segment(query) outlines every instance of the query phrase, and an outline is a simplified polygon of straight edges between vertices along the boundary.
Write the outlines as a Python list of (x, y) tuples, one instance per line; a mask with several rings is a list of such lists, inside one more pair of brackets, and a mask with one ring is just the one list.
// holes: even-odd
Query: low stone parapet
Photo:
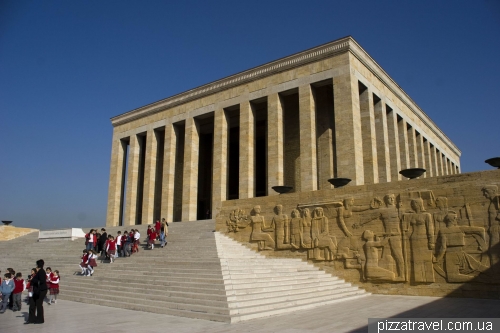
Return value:
[(39, 241), (64, 240), (71, 240), (80, 239), (85, 237), (84, 231), (80, 228), (69, 228), (67, 229), (49, 230), (39, 231)]

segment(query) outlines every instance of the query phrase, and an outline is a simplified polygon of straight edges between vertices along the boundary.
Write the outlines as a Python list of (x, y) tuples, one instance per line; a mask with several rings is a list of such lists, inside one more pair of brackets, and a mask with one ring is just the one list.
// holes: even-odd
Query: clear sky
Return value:
[(491, 169), (483, 160), (500, 155), (500, 1), (313, 1), (151, 1), (0, 1), (0, 220), (13, 220), (15, 225), (48, 228), (105, 225), (112, 130), (111, 117), (212, 81), (333, 40), (350, 35), (369, 53), (462, 151), (461, 165), (463, 172)]

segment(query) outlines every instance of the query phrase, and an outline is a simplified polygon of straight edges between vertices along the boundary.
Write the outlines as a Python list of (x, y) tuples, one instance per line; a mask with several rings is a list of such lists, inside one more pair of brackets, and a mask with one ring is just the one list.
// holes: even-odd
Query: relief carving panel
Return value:
[[(256, 245), (259, 251), (280, 256), (300, 256), (323, 267), (329, 267), (356, 282), (355, 276), (360, 283), (381, 285), (404, 284), (412, 288), (426, 287), (437, 283), (453, 284), (474, 283), (490, 285), (500, 284), (500, 199), (498, 187), (497, 183), (467, 188), (471, 184), (457, 185), (451, 189), (447, 187), (410, 188), (384, 192), (371, 191), (364, 193), (345, 194), (339, 197), (331, 194), (329, 201), (319, 200), (305, 196), (305, 201), (299, 194), (279, 196), (271, 203), (262, 198), (249, 199), (263, 204), (251, 207), (243, 206), (221, 213), (225, 216), (226, 232), (233, 234), (236, 239)], [(327, 194), (336, 192), (323, 190)], [(348, 272), (359, 272), (356, 276)], [(251, 215), (245, 214), (250, 209)]]

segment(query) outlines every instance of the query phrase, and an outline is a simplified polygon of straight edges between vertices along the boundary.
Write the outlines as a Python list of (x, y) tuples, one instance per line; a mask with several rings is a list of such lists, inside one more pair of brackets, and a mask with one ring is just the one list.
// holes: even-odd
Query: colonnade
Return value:
[[(142, 223), (152, 223), (154, 219), (165, 217), (168, 221), (177, 220), (188, 221), (214, 216), (221, 202), (227, 200), (229, 189), (237, 189), (237, 199), (256, 197), (256, 170), (266, 170), (265, 195), (276, 195), (272, 187), (278, 185), (292, 185), (296, 191), (303, 192), (331, 188), (327, 178), (341, 177), (352, 179), (351, 186), (401, 180), (400, 170), (417, 167), (428, 169), (424, 177), (438, 176), (459, 173), (459, 166), (439, 148), (442, 143), (435, 142), (404, 115), (389, 99), (358, 80), (356, 76), (348, 74), (319, 82), (303, 84), (284, 91), (270, 93), (259, 99), (260, 106), (265, 106), (266, 133), (265, 138), (265, 160), (258, 160), (256, 150), (256, 102), (250, 99), (239, 102), (231, 113), (237, 115), (238, 123), (231, 123), (229, 108), (215, 105), (203, 115), (188, 115), (182, 120), (167, 119), (162, 126), (152, 126), (122, 137), (117, 132), (113, 137), (107, 220), (108, 225), (132, 225)], [(231, 141), (230, 128), (238, 128), (238, 185), (229, 184), (229, 165)], [(201, 168), (210, 168), (210, 177), (201, 179)], [(206, 157), (209, 145), (212, 156)], [(201, 199), (199, 189), (206, 196)]]

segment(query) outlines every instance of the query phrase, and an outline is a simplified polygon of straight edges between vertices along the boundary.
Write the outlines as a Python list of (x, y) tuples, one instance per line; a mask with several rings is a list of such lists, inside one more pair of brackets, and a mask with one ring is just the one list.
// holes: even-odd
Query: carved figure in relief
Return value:
[[(328, 218), (324, 215), (323, 208), (318, 207), (313, 210), (313, 217), (311, 223), (311, 231), (313, 242), (314, 251), (313, 254), (314, 259), (319, 260), (334, 260), (337, 250), (336, 237), (329, 234), (328, 223)], [(319, 250), (324, 250), (325, 257), (321, 257), (321, 251)]]
[(353, 217), (353, 212), (363, 212), (375, 208), (375, 201), (377, 198), (370, 203), (370, 205), (354, 205), (354, 198), (350, 197), (343, 200), (343, 207), (339, 208), (342, 214), (339, 215), (339, 223), (342, 229), (348, 238), (353, 235), (347, 230), (345, 223), (345, 219)]
[(329, 229), (331, 233), (334, 229), (334, 221), (336, 220), (339, 227), (346, 237), (350, 238), (352, 235), (347, 226), (345, 221), (353, 216), (353, 212), (362, 212), (374, 208), (370, 205), (362, 205), (354, 206), (354, 198), (350, 197), (345, 199), (341, 202), (332, 202), (327, 205), (327, 211), (336, 219), (331, 221), (330, 222)]
[(433, 213), (434, 223), (435, 234), (437, 235), (440, 229), (445, 228), (446, 226), (446, 222), (445, 224), (444, 219), (448, 212), (448, 199), (445, 197), (437, 197), (435, 201), (436, 207), (440, 210), (437, 212)]
[(403, 216), (404, 228), (406, 230), (412, 229), (410, 239), (412, 262), (414, 281), (418, 283), (429, 283), (434, 282), (434, 272), (432, 264), (432, 252), (435, 246), (434, 233), (434, 227), (431, 214), (426, 212), (423, 205), (423, 201), (420, 197), (411, 201), (411, 207), (414, 213), (408, 213)]
[(383, 268), (379, 266), (379, 250), (377, 249), (388, 245), (389, 239), (384, 237), (382, 240), (376, 239), (373, 232), (369, 230), (365, 230), (362, 236), (366, 242), (363, 247), (365, 254), (365, 263), (364, 276), (365, 280), (388, 281), (395, 281), (395, 273), (390, 270)]
[(228, 227), (228, 232), (238, 232), (238, 229), (246, 228), (250, 222), (249, 218), (246, 214), (244, 210), (236, 209), (235, 208), (230, 214), (229, 220), (225, 222)]
[(252, 229), (251, 235), (249, 240), (258, 242), (258, 251), (265, 250), (274, 250), (275, 244), (273, 239), (270, 234), (266, 233), (274, 229), (266, 227), (264, 217), (260, 215), (261, 211), (261, 207), (258, 205), (253, 208), (254, 215), (250, 217), (250, 222)]
[[(465, 282), (469, 281), (475, 277), (475, 275), (468, 275), (475, 272), (483, 272), (489, 268), (483, 265), (463, 250), (466, 244), (465, 239), (466, 234), (476, 234), (484, 240), (485, 235), (485, 231), (483, 227), (463, 226), (457, 226), (458, 216), (454, 211), (450, 211), (446, 215), (444, 219), (446, 227), (439, 230), (438, 238), (440, 246), (437, 250), (436, 262), (440, 263), (444, 259), (444, 266), (446, 269), (446, 278), (448, 282)], [(440, 272), (439, 268), (435, 270)]]
[(365, 261), (364, 252), (361, 244), (361, 240), (356, 237), (346, 237), (338, 242), (337, 247), (337, 259), (344, 261), (344, 265), (346, 269), (361, 269), (362, 273), (362, 277), (364, 277), (364, 263)]
[(299, 249), (303, 244), (302, 233), (303, 235), (303, 221), (298, 210), (294, 209), (291, 213), (290, 228), (290, 233), (291, 239), (290, 244), (292, 248)]
[(271, 224), (271, 228), (275, 229), (276, 245), (276, 249), (290, 249), (289, 240), (289, 224), (290, 222), (287, 215), (282, 213), (283, 208), (282, 205), (276, 205), (274, 209), (275, 211), (275, 215), (272, 220)]
[(310, 211), (308, 208), (304, 208), (303, 211), (302, 224), (303, 228), (302, 237), (302, 244), (301, 246), (306, 249), (312, 249), (311, 227), (311, 221), (312, 219), (310, 215)]
[(490, 244), (489, 246), (489, 250), (491, 266), (496, 266), (500, 261), (500, 198), (497, 193), (498, 189), (497, 185), (489, 185), (482, 188), (483, 195), (490, 201), (488, 208), (488, 224), (489, 226), (488, 231)]
[(359, 228), (365, 224), (378, 220), (382, 222), (388, 241), (390, 248), (392, 257), (395, 261), (398, 274), (397, 281), (406, 281), (405, 274), (405, 262), (403, 254), (402, 237), (400, 226), (400, 217), (399, 210), (396, 204), (396, 199), (394, 194), (388, 194), (384, 196), (385, 208), (383, 205), (373, 213), (370, 220), (352, 225), (354, 229)]

